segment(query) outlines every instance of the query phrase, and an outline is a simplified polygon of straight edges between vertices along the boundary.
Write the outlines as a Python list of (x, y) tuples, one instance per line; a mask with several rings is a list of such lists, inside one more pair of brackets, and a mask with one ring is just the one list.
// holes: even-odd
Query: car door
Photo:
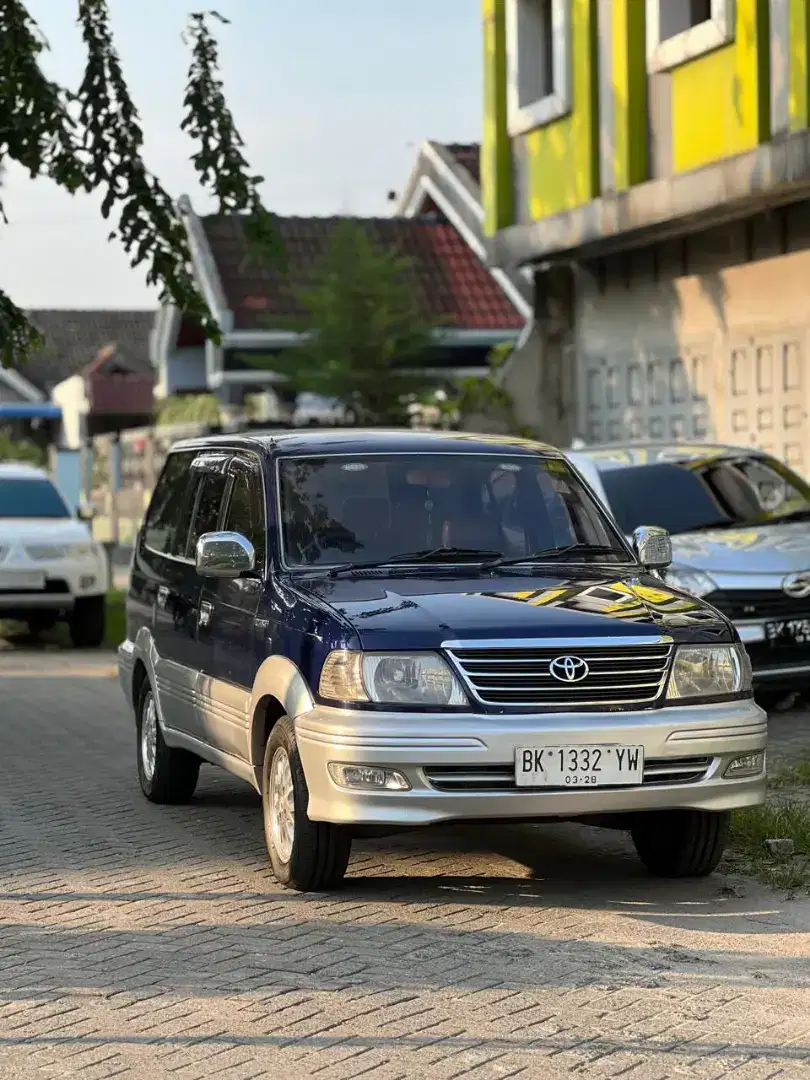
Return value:
[(156, 487), (141, 534), (132, 570), (130, 604), (134, 613), (148, 616), (155, 653), (155, 689), (164, 723), (171, 728), (185, 731), (193, 722), (193, 699), (196, 682), (192, 647), (196, 625), (195, 596), (196, 572), (186, 553), (189, 527), (196, 499), (197, 479), (191, 468), (194, 452), (170, 454)]
[(203, 584), (198, 634), (201, 655), (205, 666), (201, 687), (207, 740), (224, 752), (245, 760), (249, 759), (249, 730), (248, 701), (256, 673), (264, 657), (262, 650), (264, 636), (257, 622), (265, 588), (267, 548), (266, 505), (263, 480), (258, 460), (247, 454), (234, 457), (229, 466), (229, 482), (222, 528), (239, 533), (251, 542), (256, 552), (256, 572), (236, 579), (206, 579)]
[(223, 512), (229, 483), (227, 468), (231, 455), (227, 453), (198, 453), (191, 466), (194, 501), (187, 534), (183, 560), (187, 572), (180, 589), (169, 598), (174, 607), (175, 637), (175, 651), (180, 652), (184, 658), (188, 691), (188, 708), (183, 710), (183, 732), (203, 741), (209, 742), (200, 703), (200, 680), (204, 665), (204, 649), (198, 639), (203, 581), (196, 569), (196, 548), (199, 537), (205, 533), (218, 531)]

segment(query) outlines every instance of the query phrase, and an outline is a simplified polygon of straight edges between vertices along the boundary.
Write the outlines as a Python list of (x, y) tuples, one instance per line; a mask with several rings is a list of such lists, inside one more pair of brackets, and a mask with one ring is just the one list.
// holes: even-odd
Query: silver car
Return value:
[(767, 454), (752, 449), (718, 445), (658, 444), (628, 447), (588, 447), (567, 454), (628, 536), (641, 524), (665, 527), (672, 537), (674, 562), (664, 575), (667, 582), (705, 600), (732, 620), (751, 657), (758, 698), (769, 705), (791, 693), (810, 690), (810, 485), (786, 465)]

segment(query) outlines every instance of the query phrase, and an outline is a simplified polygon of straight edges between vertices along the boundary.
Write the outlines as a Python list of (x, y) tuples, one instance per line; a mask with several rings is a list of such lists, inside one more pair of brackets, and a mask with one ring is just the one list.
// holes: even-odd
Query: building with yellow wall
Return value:
[(489, 263), (502, 271), (533, 276), (540, 364), (568, 368), (569, 428), (590, 442), (707, 439), (758, 444), (810, 472), (807, 354), (810, 325), (810, 0), (483, 0), (485, 103), (481, 182)]

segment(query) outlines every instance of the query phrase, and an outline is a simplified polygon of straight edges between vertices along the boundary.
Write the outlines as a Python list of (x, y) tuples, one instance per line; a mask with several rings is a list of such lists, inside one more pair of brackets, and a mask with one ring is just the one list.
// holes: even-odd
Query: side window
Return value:
[(256, 567), (261, 570), (265, 567), (266, 549), (266, 533), (265, 514), (263, 502), (263, 489), (259, 475), (240, 468), (235, 473), (231, 497), (224, 526), (226, 530), (240, 533), (252, 543), (256, 552)]
[(206, 533), (217, 531), (218, 527), (220, 512), (224, 500), (226, 489), (226, 477), (224, 473), (204, 472), (201, 476), (193, 520), (190, 531), (186, 553), (190, 558), (194, 558), (197, 542), (200, 536)]
[(143, 543), (149, 548), (162, 554), (171, 555), (183, 554), (190, 515), (193, 505), (194, 487), (189, 469), (193, 455), (189, 453), (177, 453), (169, 456), (156, 486), (147, 514), (143, 532)]

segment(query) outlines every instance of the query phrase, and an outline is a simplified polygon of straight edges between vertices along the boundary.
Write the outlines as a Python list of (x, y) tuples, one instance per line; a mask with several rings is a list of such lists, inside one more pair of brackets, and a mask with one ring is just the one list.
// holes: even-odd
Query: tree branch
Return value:
[(219, 51), (217, 42), (209, 27), (209, 20), (214, 19), (226, 25), (229, 21), (216, 11), (191, 13), (184, 38), (190, 45), (192, 54), (184, 100), (185, 114), (181, 127), (199, 147), (191, 159), (203, 186), (215, 194), (220, 214), (248, 212), (244, 225), (253, 259), (280, 268), (284, 261), (284, 249), (275, 217), (264, 208), (259, 192), (264, 176), (250, 174), (249, 164), (242, 152), (244, 144), (226, 100), (222, 81), (219, 75)]
[(79, 21), (87, 53), (87, 66), (77, 97), (87, 163), (87, 179), (91, 189), (104, 191), (102, 214), (107, 219), (115, 206), (120, 206), (119, 220), (109, 237), (120, 239), (133, 267), (148, 263), (146, 282), (161, 286), (161, 300), (170, 299), (185, 312), (199, 318), (207, 334), (218, 338), (218, 328), (197, 288), (191, 269), (191, 259), (185, 229), (172, 199), (159, 182), (147, 169), (142, 158), (143, 136), (138, 113), (131, 99), (111, 33), (106, 0), (79, 0)]

